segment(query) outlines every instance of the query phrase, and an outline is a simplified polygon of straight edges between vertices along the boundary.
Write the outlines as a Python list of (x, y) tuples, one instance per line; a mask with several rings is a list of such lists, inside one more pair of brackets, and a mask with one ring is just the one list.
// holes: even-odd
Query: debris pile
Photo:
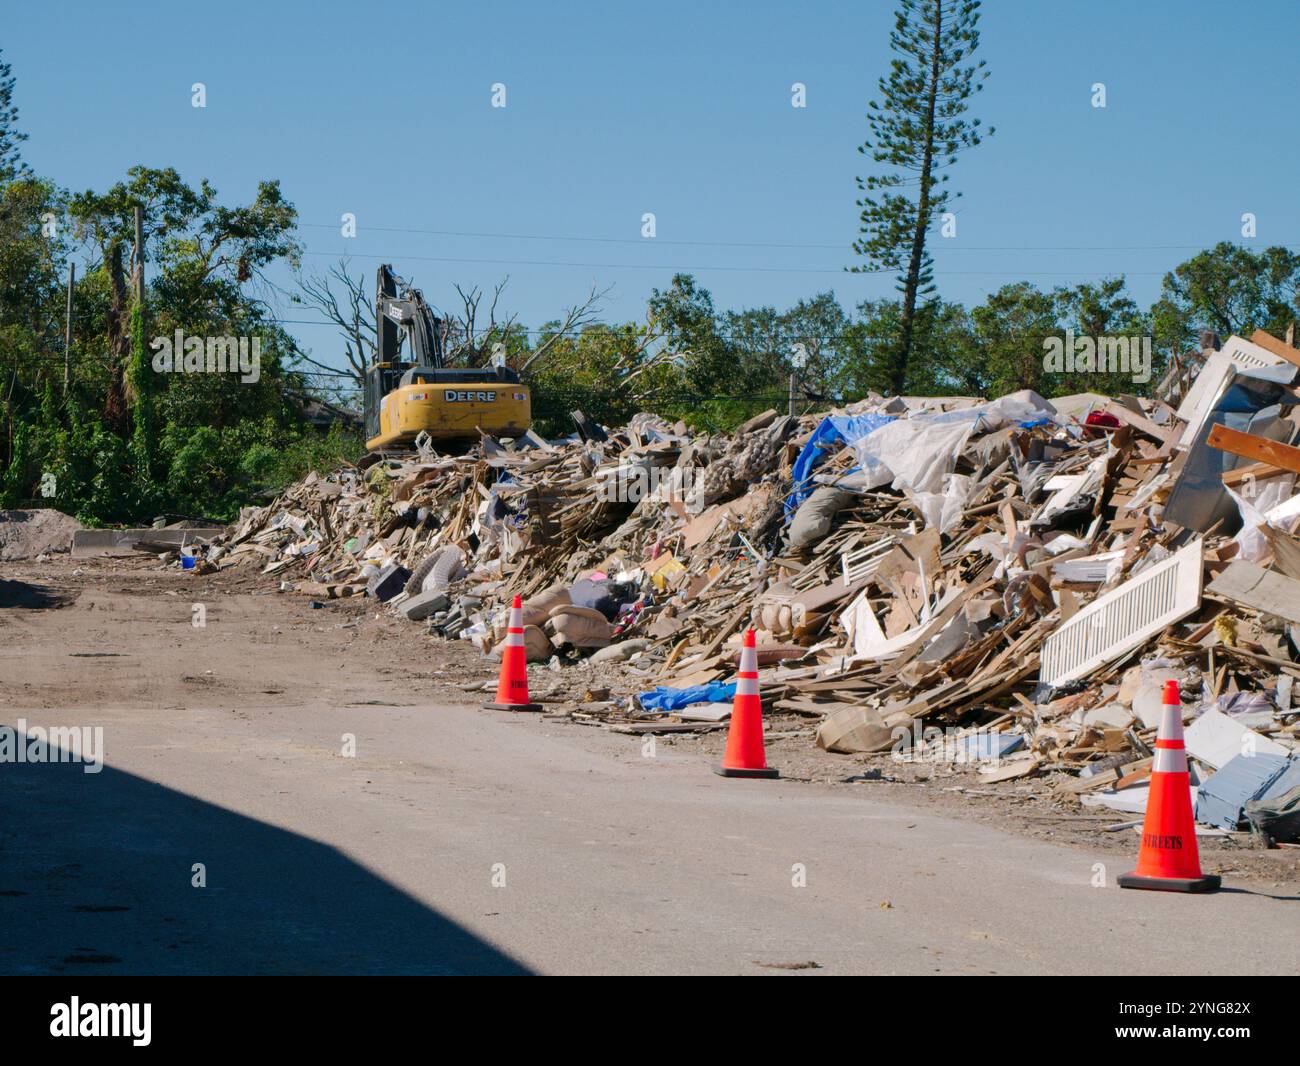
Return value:
[(53, 553), (68, 551), (74, 533), (83, 527), (75, 518), (53, 509), (35, 509), (31, 510), (0, 510), (0, 563), (36, 558)]
[(1083, 394), (1047, 400), (1027, 390), (997, 399), (875, 396), (831, 413), (790, 417), (768, 410), (729, 435), (704, 435), (644, 413), (617, 431), (575, 417), (580, 432), (566, 441), (484, 439), (467, 455), (420, 454), (301, 481), (269, 507), (249, 510), (230, 534), (207, 549), (206, 564), (225, 567), (256, 559), (265, 573), (321, 601), (369, 594), (441, 637), (472, 640), (486, 652), (500, 648), (510, 596), (522, 595), (528, 661), (616, 663), (601, 686), (588, 670), (570, 715), (632, 732), (716, 728), (726, 717), (742, 631), (755, 628), (764, 710), (817, 719), (816, 744), (829, 751), (968, 761), (987, 783), (1060, 771), (1057, 789), (1083, 803), (1141, 812), (1164, 680), (1180, 681), (1200, 822), (1286, 841), (1300, 837), (1300, 700), (1292, 693), (1300, 668), (1300, 447), (1300, 351), (1260, 331), (1179, 362), (1151, 398)]

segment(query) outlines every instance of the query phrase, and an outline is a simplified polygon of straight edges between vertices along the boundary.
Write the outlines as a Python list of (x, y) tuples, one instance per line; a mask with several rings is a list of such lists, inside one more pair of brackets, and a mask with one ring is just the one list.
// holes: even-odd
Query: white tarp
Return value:
[(866, 477), (868, 489), (892, 482), (892, 488), (920, 493), (943, 493), (945, 476), (952, 472), (963, 448), (972, 436), (1000, 428), (1005, 424), (1055, 417), (1055, 408), (1032, 390), (1022, 390), (992, 402), (967, 409), (932, 415), (919, 415), (893, 421), (854, 441), (851, 446)]

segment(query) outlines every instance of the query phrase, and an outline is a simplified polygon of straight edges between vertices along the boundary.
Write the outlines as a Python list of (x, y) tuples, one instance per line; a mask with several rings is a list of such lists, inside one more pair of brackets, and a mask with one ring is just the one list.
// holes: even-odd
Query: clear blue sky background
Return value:
[[(693, 271), (721, 308), (779, 306), (830, 288), (846, 306), (893, 291), (887, 277), (844, 275), (857, 225), (855, 177), (872, 164), (855, 150), (867, 134), (864, 111), (888, 62), (894, 2), (516, 2), (399, 4), (258, 2), (9, 5), (0, 42), (14, 71), (29, 164), (71, 190), (108, 187), (132, 165), (175, 166), (187, 180), (210, 179), (228, 203), (252, 198), (258, 179), (277, 178), (300, 213), (307, 266), (324, 268), (346, 249), (368, 276), (386, 259), (443, 308), (452, 303), (452, 282), (489, 286), (508, 273), (507, 302), (533, 328), (596, 285), (615, 285), (605, 319), (640, 318), (651, 287), (666, 287), (673, 271)], [(993, 73), (973, 110), (998, 134), (957, 164), (951, 186), (963, 193), (957, 239), (933, 241), (942, 296), (974, 304), (1003, 283), (1025, 278), (1045, 287), (1123, 272), (1140, 303), (1154, 299), (1162, 273), (1204, 245), (1239, 238), (1242, 212), (1258, 215), (1258, 245), (1300, 245), (1296, 120), (1298, 0), (987, 0), (980, 53)], [(291, 326), (319, 359), (339, 359), (328, 327)], [(343, 211), (359, 216), (358, 239), (338, 236)], [(641, 215), (657, 214), (658, 240), (640, 239)], [(808, 108), (791, 108), (790, 86), (807, 84)], [(507, 84), (508, 107), (490, 107), (492, 83)], [(192, 108), (190, 86), (207, 84), (207, 109)], [(1091, 84), (1106, 84), (1107, 108), (1091, 107)]]

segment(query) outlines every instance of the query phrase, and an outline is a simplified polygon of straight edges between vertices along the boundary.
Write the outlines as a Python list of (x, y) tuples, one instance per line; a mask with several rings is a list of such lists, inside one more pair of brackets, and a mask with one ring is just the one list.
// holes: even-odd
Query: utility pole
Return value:
[(66, 302), (65, 329), (65, 360), (63, 390), (66, 397), (70, 383), (72, 357), (71, 353), (73, 308), (73, 298), (75, 282), (75, 263), (70, 261)]
[(789, 400), (788, 413), (792, 418), (795, 414), (796, 394), (799, 373), (806, 365), (808, 356), (806, 345), (801, 342), (794, 343), (791, 364), (791, 372), (789, 378)]

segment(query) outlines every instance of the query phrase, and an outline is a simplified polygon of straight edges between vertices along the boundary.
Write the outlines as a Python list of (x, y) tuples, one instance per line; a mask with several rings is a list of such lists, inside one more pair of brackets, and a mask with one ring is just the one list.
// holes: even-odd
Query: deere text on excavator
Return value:
[[(531, 401), (528, 387), (522, 384), (517, 373), (506, 366), (454, 367), (445, 366), (443, 321), (436, 317), (419, 290), (411, 287), (386, 264), (378, 268), (376, 292), (377, 337), (374, 361), (365, 374), (364, 411), (367, 447), (371, 452), (408, 451), (422, 431), (436, 444), (475, 441), (480, 433), (517, 438), (527, 431), (531, 423)], [(401, 345), (406, 340), (406, 358), (402, 358)]]

